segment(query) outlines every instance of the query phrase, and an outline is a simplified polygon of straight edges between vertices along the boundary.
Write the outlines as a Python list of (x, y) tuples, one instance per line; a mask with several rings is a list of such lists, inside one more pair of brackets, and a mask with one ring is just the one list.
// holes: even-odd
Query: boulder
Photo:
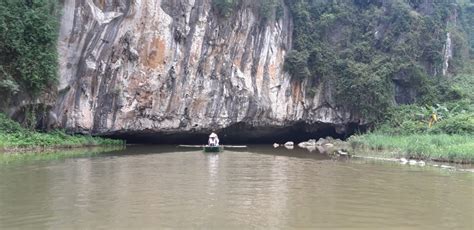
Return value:
[(455, 167), (446, 165), (441, 165), (440, 167), (444, 169), (455, 169)]
[(325, 148), (330, 148), (334, 147), (334, 144), (330, 143), (327, 143), (323, 145)]
[(312, 139), (309, 140), (304, 142), (299, 143), (298, 146), (302, 148), (313, 146), (316, 146), (316, 140)]
[(350, 156), (348, 152), (341, 150), (337, 150), (337, 154), (341, 156)]
[[(339, 139), (334, 139), (330, 137), (326, 137), (328, 138), (320, 138), (317, 142), (315, 139), (311, 139), (307, 141), (299, 143), (298, 145), (299, 147), (308, 149), (310, 151), (319, 150), (317, 151), (323, 154), (331, 154), (346, 156), (350, 156), (349, 152), (347, 150), (349, 146), (348, 143)], [(339, 151), (343, 153), (341, 155)]]
[(327, 143), (329, 143), (329, 141), (323, 138), (320, 138), (316, 143), (316, 145), (323, 145)]
[(409, 161), (405, 158), (400, 158), (401, 165), (402, 164), (407, 164), (408, 162)]

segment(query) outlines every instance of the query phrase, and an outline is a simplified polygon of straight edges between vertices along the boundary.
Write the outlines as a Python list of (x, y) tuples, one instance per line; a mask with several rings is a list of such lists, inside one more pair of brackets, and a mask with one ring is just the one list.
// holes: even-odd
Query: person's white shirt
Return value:
[(209, 137), (208, 145), (211, 146), (218, 146), (219, 144), (219, 140), (217, 134), (213, 133), (211, 133), (211, 135)]

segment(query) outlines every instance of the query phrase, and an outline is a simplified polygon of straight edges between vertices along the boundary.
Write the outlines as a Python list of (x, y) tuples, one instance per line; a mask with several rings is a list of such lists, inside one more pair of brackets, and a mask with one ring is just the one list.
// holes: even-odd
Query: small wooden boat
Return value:
[(224, 147), (222, 146), (204, 146), (203, 149), (204, 152), (220, 152), (224, 150)]
[[(247, 148), (247, 146), (245, 145), (219, 145), (219, 147), (225, 148), (227, 149), (232, 148), (236, 148), (238, 149), (243, 148)], [(198, 148), (209, 147), (211, 146), (203, 145), (178, 145), (178, 147), (183, 148)]]

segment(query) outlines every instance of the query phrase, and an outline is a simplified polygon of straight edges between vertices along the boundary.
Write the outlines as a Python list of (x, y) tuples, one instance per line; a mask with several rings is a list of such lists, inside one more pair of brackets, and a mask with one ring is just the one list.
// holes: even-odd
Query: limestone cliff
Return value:
[(223, 129), (229, 127), (267, 128), (271, 127), (283, 129), (296, 124), (310, 124), (303, 127), (312, 127), (314, 132), (326, 124), (334, 125), (339, 133), (343, 133), (349, 124), (360, 124), (358, 117), (332, 107), (331, 89), (323, 90), (322, 85), (311, 93), (305, 93), (305, 81), (295, 81), (283, 70), (284, 58), (292, 43), (292, 22), (290, 13), (283, 1), (283, 15), (278, 21), (260, 19), (251, 0), (243, 1), (226, 19), (220, 16), (212, 9), (212, 0), (64, 0), (59, 42), (60, 66), (59, 96), (54, 110), (62, 127), (77, 132), (111, 135), (125, 133), (153, 133), (172, 134), (189, 132), (204, 133), (212, 129)]

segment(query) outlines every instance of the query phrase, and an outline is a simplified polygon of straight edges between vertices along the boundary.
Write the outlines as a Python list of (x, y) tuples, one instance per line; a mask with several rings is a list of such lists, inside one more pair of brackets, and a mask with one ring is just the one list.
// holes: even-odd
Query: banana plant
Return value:
[(428, 122), (428, 124), (429, 128), (430, 128), (441, 119), (447, 118), (450, 116), (450, 112), (446, 106), (438, 104), (434, 105), (436, 106), (429, 106), (429, 108), (425, 111), (429, 111)]

